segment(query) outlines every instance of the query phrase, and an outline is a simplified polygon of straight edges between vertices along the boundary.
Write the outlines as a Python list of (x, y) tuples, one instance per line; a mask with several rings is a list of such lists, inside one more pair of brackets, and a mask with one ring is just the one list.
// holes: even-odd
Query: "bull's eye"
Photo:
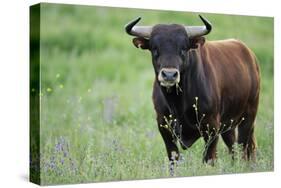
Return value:
[(152, 50), (152, 53), (153, 57), (157, 58), (159, 55), (159, 53), (157, 49), (156, 48)]
[(187, 52), (187, 50), (186, 49), (182, 49), (180, 53), (183, 58), (186, 54)]

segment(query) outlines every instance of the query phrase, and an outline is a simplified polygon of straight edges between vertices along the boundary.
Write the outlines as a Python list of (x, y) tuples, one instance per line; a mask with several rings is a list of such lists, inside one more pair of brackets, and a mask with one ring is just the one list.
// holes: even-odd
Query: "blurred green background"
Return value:
[[(77, 183), (85, 182), (169, 177), (168, 164), (165, 147), (157, 128), (151, 96), (154, 73), (149, 52), (136, 49), (131, 43), (132, 38), (124, 32), (124, 25), (138, 16), (142, 17), (140, 24), (149, 25), (160, 23), (178, 23), (188, 25), (202, 25), (197, 13), (113, 8), (86, 6), (79, 6), (52, 4), (41, 4), (41, 39), (40, 43), (41, 77), (40, 98), (41, 102), (40, 149), (40, 156), (41, 184)], [(186, 151), (182, 152), (185, 159), (176, 169), (176, 176), (186, 176), (265, 171), (273, 170), (273, 33), (273, 18), (211, 14), (202, 13), (213, 25), (213, 31), (207, 36), (207, 40), (218, 40), (230, 38), (240, 39), (248, 45), (258, 57), (262, 75), (262, 86), (259, 110), (256, 122), (256, 134), (258, 146), (256, 163), (242, 161), (237, 148), (236, 161), (232, 161), (222, 141), (219, 142), (218, 159), (214, 167), (209, 166), (201, 163), (203, 148), (203, 141), (199, 140), (196, 144)], [(37, 92), (34, 87), (31, 92)]]

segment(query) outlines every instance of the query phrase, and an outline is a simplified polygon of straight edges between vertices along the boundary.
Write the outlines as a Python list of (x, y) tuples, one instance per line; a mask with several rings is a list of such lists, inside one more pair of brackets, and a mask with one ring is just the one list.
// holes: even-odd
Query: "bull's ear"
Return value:
[(191, 48), (195, 49), (193, 48), (198, 48), (200, 46), (204, 45), (205, 41), (205, 38), (203, 37), (197, 37), (190, 39), (191, 47)]
[(136, 37), (138, 38), (133, 38), (133, 43), (135, 46), (135, 47), (143, 49), (149, 49), (149, 40), (141, 37)]

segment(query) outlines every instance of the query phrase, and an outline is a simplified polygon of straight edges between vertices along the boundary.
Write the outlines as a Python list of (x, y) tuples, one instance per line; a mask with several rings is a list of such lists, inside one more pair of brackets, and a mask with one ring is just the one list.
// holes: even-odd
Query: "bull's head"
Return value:
[(204, 22), (204, 26), (186, 26), (175, 24), (166, 25), (164, 24), (160, 24), (153, 26), (135, 26), (140, 21), (140, 17), (132, 21), (125, 26), (125, 30), (129, 35), (136, 36), (133, 40), (133, 44), (138, 48), (151, 50), (153, 65), (155, 70), (156, 76), (161, 86), (168, 88), (172, 87), (180, 82), (180, 76), (184, 70), (183, 66), (184, 67), (188, 59), (188, 50), (196, 48), (200, 45), (203, 45), (205, 40), (203, 36), (207, 34), (211, 31), (212, 27), (208, 20), (199, 15), (200, 19)]

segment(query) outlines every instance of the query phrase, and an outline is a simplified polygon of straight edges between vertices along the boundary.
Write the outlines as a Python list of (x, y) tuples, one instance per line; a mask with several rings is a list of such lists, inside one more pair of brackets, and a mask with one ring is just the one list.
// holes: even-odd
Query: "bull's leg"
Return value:
[(231, 130), (230, 130), (222, 134), (221, 135), (223, 139), (224, 142), (228, 148), (229, 152), (232, 156), (233, 159), (234, 157), (234, 152), (233, 147), (236, 140), (235, 130), (233, 129)]
[(174, 168), (179, 158), (179, 151), (177, 146), (173, 139), (172, 133), (166, 128), (162, 125), (165, 125), (165, 122), (163, 118), (157, 118), (158, 123), (158, 127), (165, 144), (168, 156), (170, 163), (169, 170), (171, 175), (174, 175)]
[(216, 158), (216, 149), (218, 141), (218, 136), (204, 136), (205, 144), (205, 150), (203, 156), (203, 162), (207, 163), (213, 166)]
[(246, 159), (250, 160), (251, 159), (255, 160), (256, 144), (254, 133), (254, 120), (252, 116), (246, 115), (244, 122), (241, 123), (238, 128), (238, 144), (241, 144), (243, 148), (243, 158)]
[(238, 144), (241, 144), (243, 148), (243, 158), (246, 159), (251, 160), (249, 159), (255, 160), (256, 154), (256, 142), (254, 134), (254, 127), (258, 104), (258, 98), (256, 98), (249, 102), (248, 106), (246, 109), (246, 110), (243, 115), (244, 120), (238, 127)]
[(216, 154), (216, 150), (219, 136), (218, 133), (219, 120), (219, 116), (217, 116), (213, 118), (207, 118), (208, 121), (205, 124), (204, 121), (202, 125), (206, 125), (202, 130), (203, 135), (205, 143), (205, 146), (203, 156), (203, 162), (213, 165), (217, 156)]

